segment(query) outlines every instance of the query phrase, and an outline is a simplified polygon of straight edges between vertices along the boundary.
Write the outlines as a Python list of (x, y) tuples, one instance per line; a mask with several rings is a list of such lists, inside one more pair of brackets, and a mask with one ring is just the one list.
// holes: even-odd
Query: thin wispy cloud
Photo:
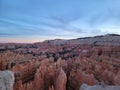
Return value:
[(37, 41), (41, 38), (43, 39), (41, 40), (49, 39), (62, 38), (66, 39), (71, 38), (77, 38), (87, 36), (91, 36), (109, 33), (115, 33), (120, 34), (120, 1), (118, 0), (99, 0), (101, 1), (95, 0), (75, 0), (77, 1), (71, 0), (62, 0), (58, 1), (54, 0), (30, 0), (32, 1), (26, 0), (11, 0), (13, 1), (7, 0), (0, 0), (0, 37), (2, 37), (2, 41), (7, 37), (16, 39), (21, 38), (25, 39), (29, 41), (28, 39), (35, 39), (30, 41)]

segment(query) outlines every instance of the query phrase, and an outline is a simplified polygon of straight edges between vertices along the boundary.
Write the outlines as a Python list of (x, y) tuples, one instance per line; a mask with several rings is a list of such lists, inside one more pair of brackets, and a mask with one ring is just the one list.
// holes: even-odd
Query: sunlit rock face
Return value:
[(14, 80), (14, 73), (11, 71), (5, 70), (7, 71), (0, 71), (0, 90), (13, 90)]
[(58, 78), (57, 78), (55, 86), (55, 90), (66, 90), (67, 77), (65, 73), (62, 68), (61, 68), (59, 72)]
[(102, 85), (98, 85), (90, 86), (86, 84), (82, 84), (79, 90), (120, 90), (120, 86), (112, 86)]

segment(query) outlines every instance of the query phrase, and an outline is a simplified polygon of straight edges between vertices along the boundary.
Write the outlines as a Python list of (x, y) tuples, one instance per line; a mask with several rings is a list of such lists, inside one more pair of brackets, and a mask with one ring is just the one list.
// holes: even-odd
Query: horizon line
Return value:
[[(14, 44), (33, 44), (33, 43), (45, 42), (45, 41), (49, 41), (49, 40), (73, 40), (73, 39), (91, 38), (91, 37), (96, 37), (96, 36), (105, 36), (105, 35), (116, 35), (116, 36), (120, 36), (120, 34), (110, 34), (109, 32), (108, 34), (92, 35), (92, 36), (78, 37), (79, 38), (63, 39), (64, 38), (44, 39), (44, 40), (41, 40), (39, 39), (39, 41), (36, 40), (36, 41), (33, 40), (33, 42), (29, 42), (29, 40), (26, 42), (25, 41), (18, 41), (16, 42), (16, 40), (15, 41), (9, 41), (7, 42), (7, 41), (0, 42), (0, 44), (9, 44), (9, 43), (14, 43)], [(15, 39), (15, 38), (14, 39)]]

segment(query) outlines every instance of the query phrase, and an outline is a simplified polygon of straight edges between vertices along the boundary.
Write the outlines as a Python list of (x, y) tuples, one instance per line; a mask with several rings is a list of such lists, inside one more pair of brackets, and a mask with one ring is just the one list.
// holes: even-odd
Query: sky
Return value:
[(5, 42), (22, 42), (29, 43), (38, 42), (51, 39), (71, 39), (83, 37), (93, 36), (107, 34), (120, 34), (120, 0), (0, 0), (0, 42), (4, 43)]

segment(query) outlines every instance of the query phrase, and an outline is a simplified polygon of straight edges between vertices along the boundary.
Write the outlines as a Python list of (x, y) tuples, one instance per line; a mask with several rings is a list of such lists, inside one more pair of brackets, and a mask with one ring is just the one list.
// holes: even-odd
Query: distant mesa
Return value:
[(87, 37), (74, 39), (66, 40), (62, 39), (48, 40), (47, 40), (43, 42), (54, 45), (58, 45), (71, 44), (83, 44), (81, 45), (88, 44), (98, 46), (102, 45), (107, 46), (120, 46), (120, 35), (116, 34), (105, 34), (107, 35), (102, 35), (91, 37)]

